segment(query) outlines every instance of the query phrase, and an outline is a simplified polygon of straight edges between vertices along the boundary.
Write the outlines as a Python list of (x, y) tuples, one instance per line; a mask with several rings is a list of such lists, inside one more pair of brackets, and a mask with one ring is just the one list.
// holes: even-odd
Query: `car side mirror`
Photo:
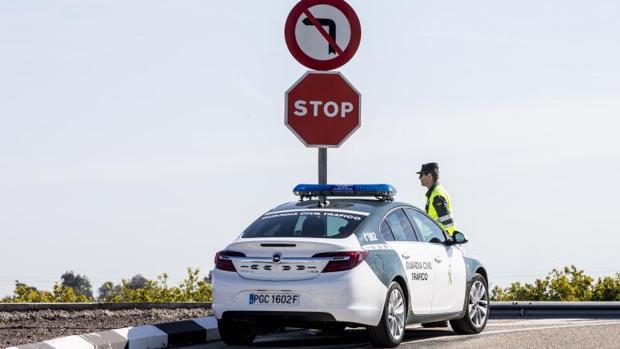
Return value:
[(441, 244), (442, 242), (441, 240), (436, 237), (434, 237), (428, 242), (433, 243), (437, 243)]
[(464, 234), (458, 231), (455, 231), (452, 236), (453, 244), (463, 244), (468, 242)]

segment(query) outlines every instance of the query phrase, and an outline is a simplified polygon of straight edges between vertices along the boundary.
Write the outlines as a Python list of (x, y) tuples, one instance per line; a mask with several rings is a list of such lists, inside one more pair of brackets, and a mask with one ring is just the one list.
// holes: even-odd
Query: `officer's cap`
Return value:
[(427, 163), (422, 165), (421, 170), (416, 174), (427, 173), (432, 172), (436, 170), (439, 170), (439, 166), (438, 163), (434, 162), (430, 162), (432, 163)]

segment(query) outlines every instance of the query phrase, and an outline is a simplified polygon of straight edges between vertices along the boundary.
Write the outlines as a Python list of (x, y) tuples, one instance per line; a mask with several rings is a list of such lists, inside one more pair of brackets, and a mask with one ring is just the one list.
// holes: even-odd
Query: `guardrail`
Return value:
[[(542, 318), (620, 318), (620, 302), (530, 302), (521, 301), (517, 302), (491, 302), (490, 318), (497, 319)], [(98, 309), (107, 310), (152, 309), (211, 309), (211, 303), (204, 302), (196, 303), (184, 302), (182, 303), (0, 303), (0, 311), (22, 311), (55, 310), (75, 311), (80, 310), (94, 310)]]
[(542, 318), (620, 318), (620, 302), (528, 302), (521, 301), (517, 302), (491, 302), (490, 319), (496, 319)]

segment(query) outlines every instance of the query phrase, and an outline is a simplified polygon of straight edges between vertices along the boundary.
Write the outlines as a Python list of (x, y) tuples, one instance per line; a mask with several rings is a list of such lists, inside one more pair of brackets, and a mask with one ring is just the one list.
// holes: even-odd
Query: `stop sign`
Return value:
[(361, 124), (360, 114), (361, 94), (338, 72), (307, 72), (285, 93), (285, 125), (308, 147), (339, 147)]

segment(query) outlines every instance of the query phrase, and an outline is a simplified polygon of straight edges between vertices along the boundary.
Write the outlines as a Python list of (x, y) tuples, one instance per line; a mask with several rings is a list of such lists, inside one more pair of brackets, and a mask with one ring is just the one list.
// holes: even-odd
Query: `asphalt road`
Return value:
[[(442, 329), (426, 329), (416, 326), (407, 329), (405, 340), (399, 348), (564, 348), (620, 348), (620, 319), (599, 320), (579, 319), (543, 319), (533, 320), (490, 320), (485, 330), (481, 334), (470, 336), (455, 335), (450, 328)], [(252, 348), (294, 348), (299, 349), (322, 348), (370, 348), (364, 331), (352, 329), (347, 331), (342, 335), (325, 335), (318, 331), (299, 331), (257, 338)], [(230, 348), (249, 348), (227, 346), (220, 341), (206, 345), (189, 347), (185, 349)]]

